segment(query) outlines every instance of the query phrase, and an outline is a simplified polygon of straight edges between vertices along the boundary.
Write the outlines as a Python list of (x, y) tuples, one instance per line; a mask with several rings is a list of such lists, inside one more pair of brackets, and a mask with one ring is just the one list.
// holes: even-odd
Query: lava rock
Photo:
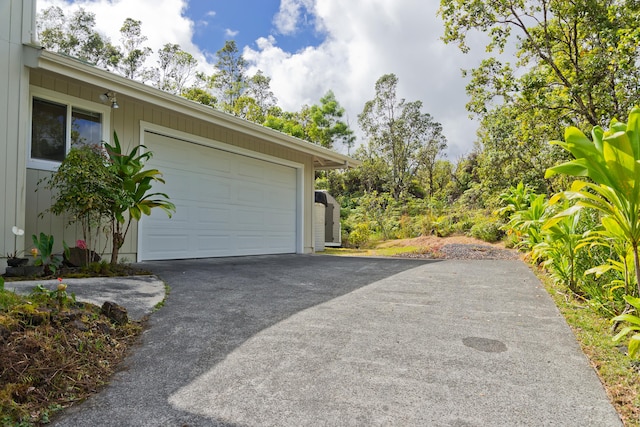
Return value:
[(113, 302), (107, 301), (101, 306), (101, 312), (113, 322), (117, 324), (121, 325), (129, 323), (127, 309)]

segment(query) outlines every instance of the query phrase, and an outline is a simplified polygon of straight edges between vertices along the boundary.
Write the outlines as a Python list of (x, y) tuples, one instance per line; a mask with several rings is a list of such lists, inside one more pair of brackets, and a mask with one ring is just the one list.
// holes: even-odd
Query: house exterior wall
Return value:
[[(302, 181), (304, 186), (302, 246), (304, 252), (313, 252), (312, 239), (313, 174), (313, 160), (312, 156), (219, 125), (212, 121), (192, 118), (164, 107), (134, 100), (118, 94), (117, 99), (120, 108), (110, 110), (110, 136), (115, 130), (125, 150), (140, 144), (141, 122), (150, 123), (200, 137), (304, 165)], [(51, 194), (42, 188), (35, 191), (40, 180), (49, 176), (50, 172), (34, 169), (28, 169), (26, 175), (26, 215), (25, 236), (41, 232), (54, 235), (57, 245), (61, 247), (63, 239), (71, 246), (80, 236), (80, 231), (75, 227), (66, 227), (67, 220), (53, 215), (38, 216), (51, 205)], [(31, 70), (30, 81), (31, 86), (52, 90), (59, 93), (94, 102), (99, 102), (99, 96), (108, 89), (97, 87), (46, 71), (35, 69)], [(122, 257), (134, 262), (137, 252), (137, 227), (134, 223), (120, 252)], [(162, 191), (162, 184), (156, 184), (154, 191)], [(101, 242), (95, 247), (102, 249), (105, 243)], [(108, 246), (106, 252), (111, 252)]]
[[(5, 0), (0, 3), (0, 198), (3, 202), (0, 206), (0, 257), (17, 249), (25, 248), (24, 237), (20, 237), (15, 241), (11, 230), (14, 225), (24, 229), (23, 221), (25, 209), (24, 197), (25, 191), (25, 175), (26, 155), (21, 143), (25, 137), (25, 111), (28, 107), (25, 101), (28, 88), (28, 70), (24, 67), (22, 58), (23, 44), (31, 42), (35, 13), (35, 0)], [(0, 269), (6, 265), (4, 258), (0, 258)]]

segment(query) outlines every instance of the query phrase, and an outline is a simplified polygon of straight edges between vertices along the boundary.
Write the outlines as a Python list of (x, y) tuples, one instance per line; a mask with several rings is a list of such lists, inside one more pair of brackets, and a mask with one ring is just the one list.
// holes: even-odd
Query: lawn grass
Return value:
[(583, 351), (598, 374), (612, 403), (620, 415), (626, 427), (640, 427), (640, 384), (638, 380), (639, 372), (637, 362), (629, 358), (620, 347), (620, 343), (612, 342), (612, 325), (609, 320), (596, 312), (587, 304), (567, 292), (566, 288), (554, 283), (540, 271), (535, 271), (538, 275), (574, 333)]
[(323, 254), (331, 255), (354, 256), (375, 256), (390, 257), (404, 254), (423, 253), (424, 249), (418, 246), (404, 246), (400, 247), (379, 247), (356, 249), (358, 248), (325, 248)]

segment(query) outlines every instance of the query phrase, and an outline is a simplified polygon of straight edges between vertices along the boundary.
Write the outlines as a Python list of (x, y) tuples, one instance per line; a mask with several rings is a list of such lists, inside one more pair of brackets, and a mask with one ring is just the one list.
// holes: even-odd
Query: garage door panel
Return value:
[(197, 247), (198, 251), (206, 256), (212, 251), (222, 251), (230, 246), (232, 242), (231, 236), (227, 235), (209, 234), (205, 233), (197, 236)]
[(244, 184), (240, 184), (237, 188), (237, 198), (238, 204), (252, 206), (263, 206), (265, 202), (264, 199), (264, 192), (258, 185)]
[(280, 228), (285, 228), (291, 224), (294, 223), (296, 219), (295, 214), (286, 214), (278, 212), (265, 212), (267, 222), (276, 226)]
[(142, 218), (141, 227), (140, 260), (290, 253), (296, 253), (297, 225), (297, 171), (293, 168), (164, 136), (147, 133), (145, 135), (145, 145), (155, 154), (148, 164), (148, 168), (157, 168), (163, 173), (166, 185), (157, 185), (154, 190), (166, 193), (177, 208), (172, 218), (168, 219), (165, 213), (154, 210), (151, 216)]
[(175, 233), (164, 233), (148, 237), (148, 243), (153, 249), (155, 253), (173, 255), (185, 255), (188, 253), (189, 243), (188, 235), (182, 235)]
[(220, 228), (221, 226), (225, 227), (228, 226), (231, 220), (231, 214), (228, 209), (216, 207), (206, 206), (201, 206), (197, 209), (198, 223), (203, 227), (212, 227), (216, 229)]
[[(251, 180), (257, 182), (261, 182), (265, 177), (265, 162), (255, 159), (247, 158), (242, 159), (238, 159), (238, 168), (237, 172), (240, 177)], [(270, 173), (269, 177), (272, 175)]]
[[(210, 155), (209, 153), (212, 149), (199, 146), (197, 154), (191, 156), (190, 167), (199, 174), (205, 174), (209, 175), (227, 177), (231, 175), (232, 172), (228, 154), (219, 150), (217, 151), (216, 155)], [(207, 159), (206, 164), (201, 164), (196, 160), (204, 155)]]
[(232, 183), (230, 179), (204, 175), (199, 177), (197, 184), (197, 194), (192, 194), (191, 196), (193, 200), (216, 200), (227, 201), (231, 199), (232, 195)]

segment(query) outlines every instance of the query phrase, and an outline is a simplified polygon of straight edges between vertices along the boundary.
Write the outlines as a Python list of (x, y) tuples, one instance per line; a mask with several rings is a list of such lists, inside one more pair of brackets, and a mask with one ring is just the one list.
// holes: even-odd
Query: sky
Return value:
[[(38, 11), (55, 4), (70, 14), (79, 6), (96, 14), (96, 29), (116, 43), (119, 39), (119, 29), (127, 17), (142, 21), (142, 33), (148, 37), (147, 45), (156, 51), (167, 43), (177, 44), (197, 58), (201, 70), (210, 74), (214, 72), (215, 54), (227, 40), (234, 40), (250, 66), (249, 76), (259, 70), (271, 78), (271, 88), (281, 107), (288, 111), (299, 111), (302, 105), (319, 104), (319, 100), (330, 89), (346, 111), (348, 123), (356, 132), (358, 144), (365, 141), (356, 121), (367, 101), (375, 96), (375, 83), (383, 74), (394, 73), (399, 79), (397, 95), (409, 101), (423, 101), (423, 110), (443, 125), (443, 131), (448, 141), (447, 158), (454, 162), (473, 149), (478, 123), (470, 119), (465, 107), (467, 100), (461, 69), (471, 69), (480, 63), (483, 48), (478, 46), (469, 54), (462, 54), (455, 45), (446, 45), (439, 39), (443, 34), (443, 24), (437, 14), (438, 0), (126, 0), (37, 0)], [(345, 154), (346, 147), (334, 147)]]

